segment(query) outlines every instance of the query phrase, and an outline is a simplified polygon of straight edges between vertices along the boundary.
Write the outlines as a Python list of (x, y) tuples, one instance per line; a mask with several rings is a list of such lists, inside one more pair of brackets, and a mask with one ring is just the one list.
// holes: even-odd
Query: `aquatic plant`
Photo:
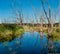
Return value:
[(12, 54), (16, 54), (15, 50), (14, 52), (10, 53)]
[(16, 45), (19, 45), (19, 41), (16, 41)]
[(9, 51), (13, 51), (12, 50), (11, 46), (9, 49), (8, 47)]
[(4, 42), (4, 46), (7, 47), (8, 47), (8, 43), (6, 42)]

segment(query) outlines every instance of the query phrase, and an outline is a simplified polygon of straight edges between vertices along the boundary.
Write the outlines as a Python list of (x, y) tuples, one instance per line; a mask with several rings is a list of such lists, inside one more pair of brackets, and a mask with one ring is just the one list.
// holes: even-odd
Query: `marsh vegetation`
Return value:
[(20, 26), (13, 24), (1, 24), (0, 27), (0, 42), (9, 41), (13, 40), (15, 38), (20, 36), (21, 38), (21, 36), (24, 32), (24, 28)]

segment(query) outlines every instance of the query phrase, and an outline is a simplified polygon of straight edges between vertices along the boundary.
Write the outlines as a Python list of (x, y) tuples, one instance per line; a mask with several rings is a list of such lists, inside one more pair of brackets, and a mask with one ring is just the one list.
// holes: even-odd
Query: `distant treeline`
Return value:
[[(32, 23), (23, 23), (23, 25), (28, 25), (32, 26)], [(54, 26), (58, 27), (59, 25), (59, 23), (55, 23)], [(37, 23), (35, 23), (34, 26), (38, 26), (36, 25), (40, 26), (40, 23), (35, 24)], [(48, 26), (48, 24), (43, 24), (43, 27)]]
[[(4, 24), (2, 25), (11, 26), (9, 25), (13, 26), (16, 26), (17, 24), (9, 24), (4, 23), (0, 24), (0, 25)], [(32, 23), (22, 23), (22, 25), (27, 25), (32, 26)], [(59, 25), (59, 23), (55, 23), (54, 26), (58, 27)], [(38, 23), (36, 24), (35, 22), (34, 26), (38, 26), (36, 25), (40, 26), (40, 24)], [(43, 27), (48, 26), (48, 24), (43, 24)], [(18, 25), (19, 25), (20, 24), (18, 24)]]

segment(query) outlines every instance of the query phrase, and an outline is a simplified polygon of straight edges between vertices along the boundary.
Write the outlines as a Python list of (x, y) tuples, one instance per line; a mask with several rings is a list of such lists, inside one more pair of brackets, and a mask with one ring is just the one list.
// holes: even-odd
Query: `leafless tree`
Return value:
[(46, 1), (47, 5), (48, 5), (49, 17), (48, 16), (48, 15), (45, 9), (44, 5), (43, 0), (41, 0), (42, 6), (45, 14), (48, 21), (48, 34), (51, 35), (52, 31), (52, 25), (51, 18), (52, 20), (51, 16), (51, 12), (50, 7), (48, 3), (48, 1)]
[[(59, 18), (58, 23), (59, 24), (59, 32), (60, 32), (60, 3), (59, 2), (58, 8), (54, 16), (55, 16), (55, 21), (56, 21), (57, 17), (58, 16), (58, 18)], [(59, 16), (58, 15), (59, 15)]]
[(51, 16), (51, 10), (49, 5), (48, 0), (46, 0), (46, 2), (48, 6), (49, 18), (48, 15), (45, 9), (43, 0), (41, 0), (41, 3), (45, 14), (48, 21), (48, 41), (49, 39), (48, 44), (50, 45), (51, 43), (51, 46), (49, 46), (49, 50), (51, 51), (53, 47), (52, 34), (53, 29), (53, 25), (52, 22), (54, 22), (50, 20), (52, 19)]
[(36, 21), (37, 27), (38, 25), (38, 20), (37, 15), (38, 11), (36, 10), (39, 8), (35, 8), (33, 4), (30, 2), (31, 4), (32, 9), (34, 13), (34, 16)]
[[(12, 0), (12, 3), (13, 11), (16, 17), (16, 21), (18, 21), (18, 25), (19, 23), (21, 27), (22, 26), (22, 22), (23, 20), (22, 19), (23, 17), (21, 5), (20, 0), (17, 4), (16, 1), (17, 0)], [(16, 5), (20, 6), (16, 8)]]
[[(12, 0), (12, 7), (13, 11), (16, 21), (14, 21), (18, 23), (16, 24), (22, 27), (23, 23), (22, 24), (23, 20), (22, 22), (23, 17), (21, 5), (21, 2), (20, 4), (21, 1), (19, 1), (16, 3), (17, 0)], [(21, 34), (20, 39), (20, 46), (22, 42), (22, 37), (23, 37)], [(16, 8), (16, 6), (17, 6), (17, 7)]]

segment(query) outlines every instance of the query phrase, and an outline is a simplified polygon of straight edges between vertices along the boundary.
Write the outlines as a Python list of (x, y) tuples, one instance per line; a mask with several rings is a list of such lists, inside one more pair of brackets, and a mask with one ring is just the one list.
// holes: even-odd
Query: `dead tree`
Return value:
[(41, 46), (42, 44), (42, 40), (44, 35), (43, 34), (43, 24), (44, 20), (41, 14), (40, 21), (40, 38), (41, 36), (40, 41)]
[(35, 19), (37, 24), (37, 28), (38, 27), (38, 23), (37, 14), (38, 13), (36, 8), (32, 5), (32, 4), (31, 2), (32, 11), (33, 9)]
[[(50, 7), (49, 8), (48, 6), (49, 14), (49, 18), (48, 16), (44, 6), (43, 0), (41, 0), (42, 6), (45, 14), (48, 21), (48, 35), (51, 36), (52, 31), (51, 27), (51, 23), (50, 18), (51, 20), (50, 16), (51, 18), (51, 14)], [(48, 3), (47, 1), (47, 5), (49, 6)]]
[[(13, 13), (15, 14), (15, 18), (18, 23), (17, 24), (17, 25), (22, 27), (22, 20), (23, 16), (21, 6), (19, 2), (20, 2), (20, 1), (17, 3), (15, 2), (18, 0), (12, 0), (12, 1)], [(20, 45), (21, 45), (22, 41), (22, 37), (23, 37), (21, 34), (20, 39)], [(18, 4), (19, 7), (16, 8), (16, 5)], [(20, 46), (20, 47), (21, 47), (21, 46)]]
[(59, 20), (59, 34), (60, 32), (60, 18)]
[[(60, 3), (59, 3), (57, 11), (54, 16), (55, 16), (55, 21), (56, 19), (59, 14), (60, 15)], [(59, 15), (58, 25), (59, 23), (58, 27), (59, 26), (59, 28), (58, 28), (60, 33), (60, 18), (60, 17)]]
[[(17, 24), (21, 26), (22, 26), (23, 22), (22, 24), (23, 20), (22, 21), (23, 16), (21, 6), (18, 1), (18, 4), (16, 4), (16, 0), (12, 0), (12, 4), (14, 13), (16, 17), (16, 22), (19, 22)], [(20, 7), (16, 8), (16, 6), (17, 5)]]
[[(49, 12), (49, 18), (48, 16), (44, 6), (43, 0), (41, 0), (42, 6), (45, 14), (48, 21), (48, 34), (51, 35), (49, 32), (51, 29), (51, 20), (50, 22), (51, 18), (51, 14), (50, 7), (48, 8)], [(48, 4), (48, 3), (47, 2), (47, 4)]]
[[(52, 37), (53, 38), (52, 34), (53, 28), (52, 30), (51, 18), (51, 12), (50, 7), (48, 3), (48, 0), (46, 2), (48, 6), (49, 16), (48, 18), (48, 15), (45, 9), (44, 5), (43, 0), (41, 0), (41, 3), (45, 14), (48, 21), (48, 38), (49, 42), (48, 40), (49, 51), (52, 51), (53, 45), (53, 41)], [(51, 45), (50, 46), (50, 44), (51, 44)]]
[(41, 14), (40, 23), (40, 36), (43, 37), (43, 24), (44, 20)]

